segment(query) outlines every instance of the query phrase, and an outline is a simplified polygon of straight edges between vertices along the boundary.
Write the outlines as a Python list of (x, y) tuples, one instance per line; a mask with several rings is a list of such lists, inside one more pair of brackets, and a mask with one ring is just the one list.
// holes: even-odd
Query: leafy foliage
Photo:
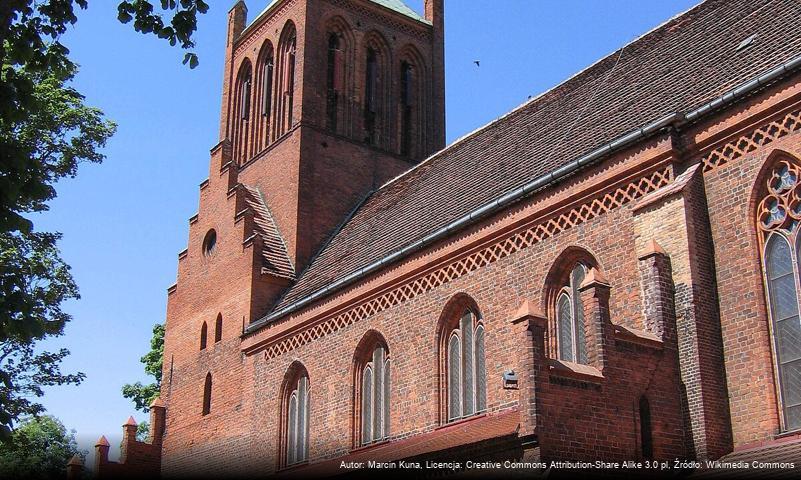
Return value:
[(153, 335), (151, 341), (151, 350), (139, 359), (145, 366), (145, 372), (149, 375), (154, 377), (155, 382), (144, 385), (140, 382), (132, 384), (127, 384), (122, 387), (122, 393), (125, 398), (129, 398), (135, 403), (136, 409), (145, 412), (149, 412), (149, 406), (159, 395), (162, 376), (164, 337), (164, 324), (156, 324), (153, 328)]
[[(184, 49), (190, 49), (194, 47), (192, 36), (197, 27), (197, 13), (205, 14), (209, 7), (203, 0), (160, 0), (161, 10), (172, 14), (169, 24), (165, 23), (162, 13), (154, 13), (154, 6), (150, 1), (142, 0), (121, 1), (118, 7), (118, 19), (123, 23), (130, 23), (133, 19), (133, 26), (136, 31), (147, 34), (152, 33), (163, 39), (167, 40), (172, 46), (179, 44)], [(195, 68), (198, 64), (198, 56), (192, 52), (186, 52), (183, 64), (189, 64), (190, 68)]]
[(66, 474), (66, 463), (76, 454), (86, 457), (86, 453), (78, 450), (74, 431), (67, 431), (63, 424), (53, 416), (27, 417), (14, 432), (12, 436), (12, 441), (0, 445), (0, 478), (16, 478), (47, 479), (64, 478)]
[[(12, 426), (22, 416), (41, 413), (44, 407), (34, 401), (46, 386), (80, 383), (84, 374), (62, 374), (58, 366), (68, 351), (36, 353), (34, 344), (45, 337), (61, 335), (70, 316), (61, 309), (62, 302), (79, 296), (68, 266), (59, 256), (57, 246), (58, 234), (36, 232), (26, 214), (47, 210), (47, 203), (56, 196), (55, 184), (62, 178), (75, 176), (80, 162), (103, 162), (102, 148), (115, 131), (117, 125), (105, 119), (101, 111), (85, 105), (83, 96), (69, 85), (78, 70), (59, 38), (78, 20), (77, 11), (88, 8), (88, 0), (0, 0), (0, 440), (7, 440)], [(134, 30), (155, 35), (190, 51), (183, 61), (193, 68), (197, 65), (192, 38), (197, 26), (197, 15), (207, 12), (209, 6), (202, 0), (161, 0), (156, 9), (150, 1), (131, 0), (119, 2), (118, 19), (124, 23), (133, 21)]]
[(83, 375), (60, 375), (57, 365), (69, 352), (33, 354), (33, 344), (46, 337), (61, 335), (70, 316), (60, 308), (63, 302), (79, 296), (68, 265), (60, 258), (56, 244), (60, 234), (33, 232), (31, 223), (20, 214), (46, 210), (46, 201), (55, 197), (54, 183), (61, 178), (75, 175), (79, 161), (101, 162), (104, 158), (100, 151), (117, 126), (103, 118), (102, 111), (84, 105), (82, 96), (67, 84), (76, 71), (71, 65), (56, 73), (30, 73), (25, 66), (13, 71), (17, 79), (26, 78), (34, 85), (26, 102), (27, 116), (0, 122), (0, 143), (3, 160), (0, 172), (0, 189), (3, 193), (0, 203), (14, 205), (0, 214), (0, 256), (0, 348), (4, 354), (0, 361), (0, 439), (6, 438), (13, 422), (21, 415), (38, 414), (42, 406), (30, 400), (31, 396), (40, 397), (42, 393), (35, 383), (40, 380), (44, 385), (78, 384)]
[(7, 438), (13, 422), (23, 416), (40, 414), (43, 410), (42, 405), (32, 400), (43, 395), (42, 387), (69, 384), (78, 384), (84, 379), (84, 374), (62, 374), (59, 368), (60, 361), (70, 353), (65, 348), (55, 352), (34, 352), (35, 341), (50, 336), (60, 336), (69, 317), (60, 307), (66, 299), (78, 297), (77, 289), (69, 272), (69, 267), (60, 259), (56, 245), (59, 234), (41, 233), (16, 233), (0, 233), (0, 439)]

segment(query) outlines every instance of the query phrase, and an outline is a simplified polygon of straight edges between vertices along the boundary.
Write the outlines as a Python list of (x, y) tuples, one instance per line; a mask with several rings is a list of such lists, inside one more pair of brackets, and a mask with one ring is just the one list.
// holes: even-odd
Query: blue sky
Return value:
[[(192, 71), (181, 64), (183, 52), (162, 41), (138, 34), (116, 21), (116, 0), (91, 0), (89, 9), (79, 13), (79, 21), (63, 39), (82, 68), (74, 85), (92, 105), (100, 108), (120, 126), (105, 151), (108, 157), (102, 165), (82, 165), (77, 178), (62, 181), (49, 212), (34, 217), (36, 229), (64, 232), (60, 245), (64, 259), (71, 265), (83, 298), (65, 305), (73, 317), (64, 336), (45, 343), (46, 348), (68, 347), (73, 353), (63, 364), (66, 371), (83, 371), (88, 377), (80, 387), (49, 388), (43, 400), (46, 409), (76, 431), (82, 447), (90, 450), (99, 436), (104, 433), (115, 448), (121, 441), (121, 425), (132, 413), (138, 421), (146, 419), (120, 392), (122, 384), (138, 380), (147, 381), (139, 359), (148, 349), (153, 324), (165, 321), (167, 287), (176, 281), (177, 253), (186, 247), (188, 220), (197, 210), (198, 184), (208, 175), (209, 149), (217, 143), (226, 17), (233, 0), (210, 1), (211, 11), (200, 19), (196, 43), (201, 65)], [(498, 117), (541, 92), (547, 90), (678, 13), (690, 8), (697, 1), (585, 0), (449, 0), (446, 6), (446, 98), (448, 143)], [(251, 0), (247, 3), (252, 16), (261, 11), (269, 0)], [(407, 0), (411, 7), (422, 13), (422, 0)]]

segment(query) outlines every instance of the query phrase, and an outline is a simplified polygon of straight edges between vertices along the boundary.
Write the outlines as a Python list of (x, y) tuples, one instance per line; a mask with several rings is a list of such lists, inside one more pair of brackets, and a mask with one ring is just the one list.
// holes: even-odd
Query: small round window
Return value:
[(217, 238), (215, 230), (211, 229), (206, 235), (203, 242), (203, 253), (205, 256), (209, 256), (213, 254), (215, 250), (216, 246)]

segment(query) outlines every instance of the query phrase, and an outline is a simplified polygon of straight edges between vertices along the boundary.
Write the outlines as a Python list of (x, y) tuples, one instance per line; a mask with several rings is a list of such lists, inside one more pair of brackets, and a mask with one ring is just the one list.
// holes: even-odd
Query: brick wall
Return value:
[[(267, 312), (286, 284), (262, 277), (257, 265), (257, 246), (245, 245), (249, 222), (236, 220), (243, 204), (238, 182), (262, 189), (298, 270), (365, 193), (410, 164), (389, 149), (360, 145), (359, 104), (350, 105), (351, 124), (335, 135), (321, 127), (325, 102), (315, 81), (322, 77), (320, 53), (304, 47), (324, 41), (321, 25), (307, 23), (311, 11), (325, 23), (334, 12), (353, 27), (355, 41), (377, 28), (399, 45), (414, 42), (423, 57), (437, 58), (433, 42), (424, 47), (405, 20), (391, 23), (370, 8), (342, 0), (307, 3), (298, 0), (285, 2), (272, 19), (259, 23), (229, 49), (231, 72), (267, 37), (275, 42), (284, 22), (291, 18), (298, 27), (298, 126), (243, 165), (230, 164), (232, 147), (226, 139), (213, 150), (209, 180), (201, 185), (199, 214), (190, 220), (188, 250), (179, 255), (178, 282), (169, 292), (162, 396), (168, 408), (161, 469), (166, 476), (184, 473), (223, 474), (275, 471), (280, 465), (281, 386), (291, 365), (303, 364), (310, 379), (310, 461), (342, 456), (354, 449), (354, 351), (369, 331), (385, 337), (391, 358), (391, 440), (402, 439), (442, 427), (446, 374), (437, 334), (443, 312), (454, 298), (468, 298), (476, 305), (486, 329), (487, 412), (520, 411), (521, 442), (499, 454), (519, 456), (523, 440), (537, 440), (528, 455), (544, 459), (630, 459), (642, 456), (639, 403), (643, 395), (650, 403), (655, 458), (712, 457), (780, 433), (771, 346), (754, 225), (754, 190), (764, 165), (778, 149), (801, 153), (801, 83), (788, 80), (701, 124), (658, 135), (453, 236), (251, 334), (243, 335), (243, 326)], [(594, 267), (594, 280), (581, 288), (591, 365), (556, 361), (553, 293), (579, 253)], [(201, 415), (204, 378), (212, 373), (211, 414)], [(202, 254), (203, 237), (213, 228), (219, 241), (213, 256)], [(527, 304), (537, 325), (514, 323), (520, 304)], [(504, 388), (503, 373), (520, 372), (520, 389)], [(210, 329), (208, 347), (200, 351), (199, 331), (204, 320)], [(214, 343), (214, 320), (223, 314), (223, 341)], [(425, 150), (435, 147), (440, 131), (425, 139)], [(354, 83), (354, 102), (362, 97)]]

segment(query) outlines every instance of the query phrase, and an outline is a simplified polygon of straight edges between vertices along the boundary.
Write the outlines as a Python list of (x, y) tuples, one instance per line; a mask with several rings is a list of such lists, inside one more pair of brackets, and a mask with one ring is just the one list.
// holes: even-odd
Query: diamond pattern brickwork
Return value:
[(264, 354), (265, 358), (274, 358), (331, 333), (339, 330), (433, 289), (453, 280), (533, 245), (639, 198), (672, 182), (672, 170), (666, 167), (610, 191), (553, 217), (505, 237), (481, 250), (455, 260), (432, 272), (423, 275), (382, 295), (355, 306), (345, 312), (299, 331), (294, 334), (268, 346)]

